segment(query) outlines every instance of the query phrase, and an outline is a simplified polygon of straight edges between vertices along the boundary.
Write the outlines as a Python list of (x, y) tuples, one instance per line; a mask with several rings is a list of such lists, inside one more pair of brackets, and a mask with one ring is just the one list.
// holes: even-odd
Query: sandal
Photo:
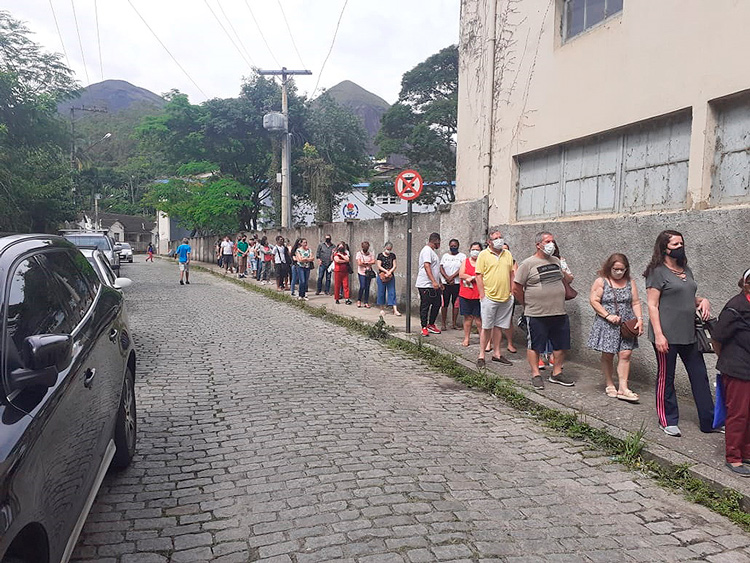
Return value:
[(618, 391), (617, 395), (617, 399), (629, 402), (634, 403), (639, 401), (639, 396), (635, 393), (628, 389), (622, 391)]
[(617, 389), (613, 386), (607, 386), (605, 389), (605, 393), (608, 397), (613, 398), (617, 398), (618, 394)]

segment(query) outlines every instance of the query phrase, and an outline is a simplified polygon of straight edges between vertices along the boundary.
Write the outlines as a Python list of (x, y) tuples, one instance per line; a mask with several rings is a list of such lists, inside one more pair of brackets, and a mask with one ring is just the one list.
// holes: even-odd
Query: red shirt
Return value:
[[(477, 300), (480, 298), (476, 280), (468, 282), (472, 287), (467, 287), (466, 280), (461, 280), (459, 294), (459, 296), (468, 299)], [(476, 272), (475, 267), (471, 262), (470, 258), (467, 258), (465, 262), (465, 275), (474, 276)]]

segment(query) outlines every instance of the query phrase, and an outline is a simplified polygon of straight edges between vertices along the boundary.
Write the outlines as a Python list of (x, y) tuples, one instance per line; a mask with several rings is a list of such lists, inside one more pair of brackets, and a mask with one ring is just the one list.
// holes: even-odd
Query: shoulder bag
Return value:
[(702, 319), (698, 311), (696, 309), (695, 320), (695, 333), (698, 346), (700, 352), (705, 354), (708, 353), (715, 353), (711, 339), (711, 332), (716, 322), (716, 318), (710, 318), (706, 320)]
[[(626, 321), (621, 321), (619, 326), (622, 339), (637, 340), (639, 335), (636, 326), (638, 322), (637, 317)], [(615, 288), (610, 284), (613, 290), (615, 306), (615, 315), (619, 317), (620, 316), (617, 298)], [(631, 279), (631, 284), (633, 283)]]

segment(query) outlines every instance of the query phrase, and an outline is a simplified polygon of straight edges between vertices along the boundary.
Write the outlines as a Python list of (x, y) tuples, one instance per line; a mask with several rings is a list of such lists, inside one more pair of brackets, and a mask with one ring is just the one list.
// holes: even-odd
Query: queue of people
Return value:
[[(513, 343), (514, 309), (523, 307), (518, 324), (526, 327), (527, 355), (532, 387), (543, 390), (545, 383), (540, 371), (550, 369), (546, 381), (566, 387), (575, 386), (575, 377), (564, 370), (566, 352), (571, 349), (570, 322), (564, 303), (577, 295), (571, 284), (574, 278), (552, 232), (537, 233), (532, 254), (517, 264), (500, 230), (494, 230), (484, 242), (471, 242), (465, 255), (457, 239), (449, 240), (448, 251), (439, 256), (441, 234), (432, 232), (419, 254), (415, 285), (419, 295), (421, 334), (424, 338), (451, 329), (462, 330), (462, 345), (469, 347), (474, 329), (479, 333), (477, 367), (485, 367), (488, 360), (504, 365), (514, 365), (507, 355), (517, 353)], [(605, 396), (633, 404), (642, 398), (629, 385), (631, 358), (639, 346), (638, 338), (645, 334), (653, 347), (657, 368), (655, 390), (656, 418), (661, 429), (669, 436), (680, 437), (678, 401), (675, 389), (675, 370), (678, 356), (687, 371), (702, 432), (714, 432), (714, 403), (703, 353), (696, 336), (695, 321), (710, 319), (710, 302), (698, 294), (698, 286), (687, 261), (683, 236), (675, 230), (665, 230), (657, 236), (650, 261), (644, 273), (647, 303), (642, 302), (627, 255), (617, 252), (605, 258), (589, 291), (589, 302), (594, 314), (586, 345), (599, 353)], [(377, 253), (366, 240), (353, 255), (346, 241), (334, 243), (328, 234), (314, 252), (304, 237), (290, 245), (280, 236), (271, 245), (266, 237), (248, 239), (243, 234), (234, 244), (229, 237), (216, 243), (217, 260), (226, 270), (267, 283), (274, 269), (277, 289), (307, 301), (310, 271), (317, 266), (316, 295), (332, 295), (336, 303), (353, 304), (349, 281), (356, 268), (358, 282), (356, 307), (371, 308), (371, 280), (376, 282), (375, 302), (383, 316), (389, 310), (401, 317), (397, 306), (395, 276), (398, 260), (389, 241)], [(712, 333), (726, 406), (726, 465), (737, 474), (750, 476), (750, 374), (745, 366), (750, 365), (750, 268), (739, 281), (741, 291), (726, 304)], [(647, 307), (650, 322), (646, 325), (643, 314)]]

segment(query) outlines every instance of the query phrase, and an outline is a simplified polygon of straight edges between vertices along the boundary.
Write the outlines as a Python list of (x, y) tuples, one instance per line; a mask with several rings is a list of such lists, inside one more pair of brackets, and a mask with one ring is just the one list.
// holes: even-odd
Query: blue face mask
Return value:
[(449, 247), (450, 253), (454, 255), (458, 254), (459, 248), (457, 247)]

